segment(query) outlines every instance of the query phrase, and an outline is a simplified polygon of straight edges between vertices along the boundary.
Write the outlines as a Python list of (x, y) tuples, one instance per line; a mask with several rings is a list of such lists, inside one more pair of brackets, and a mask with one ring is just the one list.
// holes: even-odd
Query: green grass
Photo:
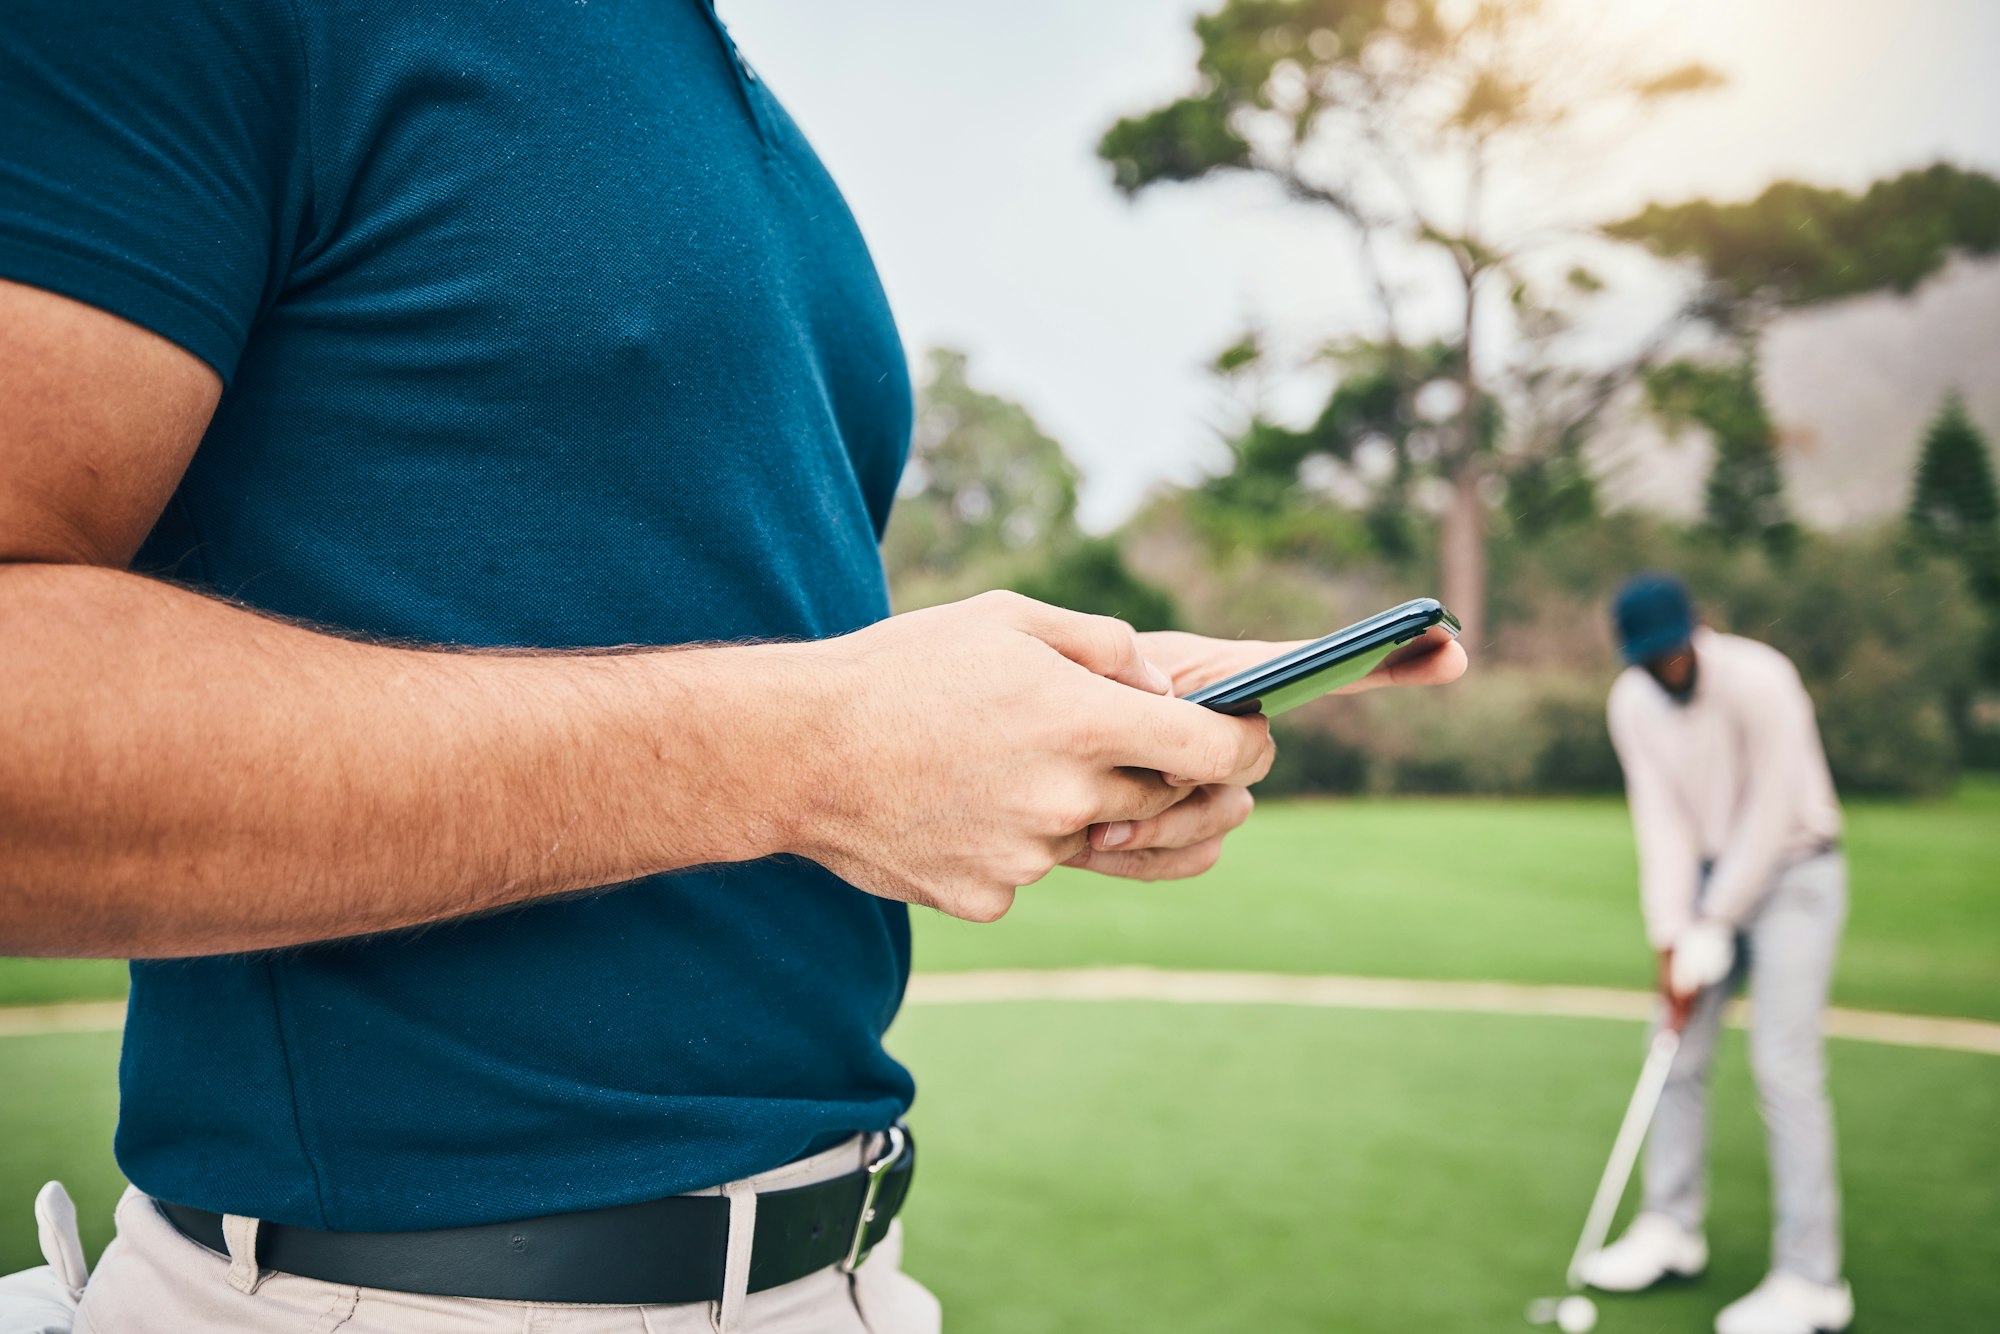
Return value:
[(122, 997), (127, 988), (127, 965), (119, 960), (67, 960), (0, 958), (0, 1005), (20, 1005)]
[(111, 1236), (111, 1210), (124, 1184), (109, 1150), (116, 1119), (118, 1036), (108, 1032), (0, 1038), (0, 1274), (41, 1263), (32, 1213), (33, 1194), (50, 1178), (61, 1179), (76, 1199), (87, 1251), (94, 1257)]
[[(910, 1009), (892, 1039), (919, 1076), (924, 1181), (911, 1206), (910, 1267), (945, 1297), (954, 1334), (1125, 1331), (1373, 1331), (1515, 1329), (1527, 1298), (1554, 1290), (1641, 1056), (1635, 1025), (1598, 1021), (1166, 1005), (1030, 1003)], [(1188, 885), (1126, 885), (1064, 872), (1029, 890), (1003, 923), (977, 928), (925, 914), (917, 927), (922, 969), (1119, 964), (1640, 986), (1647, 976), (1624, 812), (1615, 801), (1296, 803), (1260, 811), (1212, 878)], [(2000, 1287), (1992, 1246), (2000, 1221), (2000, 1058), (1836, 1042), (1833, 1080), (1841, 1127), (1851, 1269), (1867, 1329), (1947, 1333), (1992, 1328)], [(1937, 805), (1860, 805), (1850, 811), (1855, 903), (1836, 993), (1848, 1005), (2000, 1019), (2000, 784), (1982, 782)], [(115, 1035), (0, 1038), (0, 1271), (37, 1262), (28, 1200), (42, 1179), (61, 1175), (78, 1197), (90, 1251), (103, 1245), (119, 1180), (107, 1150), (115, 1117)], [(1762, 1272), (1768, 1224), (1763, 1152), (1738, 1034), (1728, 1036), (1716, 1080), (1715, 1267), (1702, 1284), (1603, 1304), (1608, 1332), (1696, 1330)], [(0, 1003), (119, 995), (119, 964), (0, 961)]]
[[(1029, 1004), (909, 1010), (894, 1036), (924, 1081), (914, 1121), (925, 1155), (909, 1221), (909, 1267), (943, 1297), (954, 1334), (1053, 1334), (1057, 1331), (1451, 1331), (1516, 1329), (1527, 1298), (1560, 1290), (1562, 1273), (1642, 1056), (1637, 1026), (1609, 1022), (1215, 1007)], [(2000, 1060), (1836, 1042), (1832, 1075), (1843, 1140), (1851, 1276), (1869, 1330), (1990, 1330), (2000, 1291), (1991, 1240), (2000, 1233)], [(1639, 1298), (1604, 1299), (1604, 1330), (1696, 1331), (1761, 1277), (1767, 1254), (1767, 1179), (1740, 1034), (1726, 1038), (1715, 1090), (1713, 1268), (1703, 1283)]]
[[(1157, 966), (1646, 987), (1651, 963), (1639, 926), (1634, 854), (1623, 804), (1609, 800), (1403, 800), (1273, 804), (1235, 835), (1212, 876), (1180, 884), (1123, 884), (1065, 870), (1024, 891), (1010, 915), (988, 927), (921, 913), (917, 926), (916, 963), (925, 970), (1143, 963)], [(1851, 915), (1836, 985), (1839, 1004), (2000, 1020), (2000, 785), (1987, 780), (1939, 804), (1860, 804), (1850, 811)]]
[[(914, 1121), (923, 1144), (922, 1183), (910, 1207), (908, 1265), (946, 1300), (953, 1334), (1174, 1330), (1179, 1333), (1516, 1329), (1526, 1299), (1555, 1290), (1641, 1054), (1637, 1026), (1610, 1022), (1222, 1007), (1032, 1004), (910, 1009), (892, 1039), (924, 1082)], [(1833, 1055), (1847, 1193), (1850, 1270), (1868, 1329), (1948, 1333), (1986, 1329), (2000, 1298), (1990, 1239), (2000, 1234), (2000, 1172), (1990, 1128), (2000, 1122), (2000, 1059), (1836, 1042)], [(115, 1114), (111, 1034), (0, 1040), (11, 1089), (0, 1155), (0, 1270), (36, 1262), (27, 1201), (45, 1175), (61, 1174), (78, 1197), (90, 1252), (103, 1246), (119, 1182), (104, 1150)], [(1739, 1034), (1728, 1035), (1716, 1080), (1714, 1268), (1700, 1284), (1604, 1303), (1607, 1334), (1696, 1330), (1762, 1273), (1767, 1225), (1763, 1155)]]
[[(1651, 967), (1638, 922), (1634, 854), (1623, 804), (1610, 800), (1396, 800), (1272, 803), (1232, 838), (1221, 866), (1207, 878), (1185, 883), (1141, 886), (1063, 870), (1025, 891), (1008, 918), (987, 927), (919, 913), (915, 960), (925, 970), (1144, 963), (1156, 966), (1628, 986), (1646, 986)], [(1860, 803), (1849, 810), (1853, 907), (1835, 994), (1843, 1005), (2000, 1019), (2000, 780), (1970, 781), (1948, 802), (1908, 804)], [(124, 966), (113, 962), (0, 960), (0, 1005), (117, 995), (124, 990)]]

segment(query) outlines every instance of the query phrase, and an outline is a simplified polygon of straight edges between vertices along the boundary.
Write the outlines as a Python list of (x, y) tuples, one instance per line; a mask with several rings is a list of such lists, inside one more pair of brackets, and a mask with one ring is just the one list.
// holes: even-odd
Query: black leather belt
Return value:
[[(258, 1267), (339, 1284), (451, 1297), (535, 1302), (622, 1305), (674, 1305), (722, 1299), (730, 1205), (722, 1196), (679, 1196), (660, 1200), (486, 1225), (391, 1233), (334, 1232), (263, 1222), (257, 1230)], [(884, 1235), (910, 1190), (914, 1174), (915, 1144), (899, 1125), (878, 1160), (863, 1170), (816, 1184), (758, 1194), (748, 1287), (753, 1292), (776, 1287), (836, 1265), (852, 1269)], [(187, 1238), (213, 1251), (227, 1254), (222, 1215), (158, 1200), (159, 1211)]]

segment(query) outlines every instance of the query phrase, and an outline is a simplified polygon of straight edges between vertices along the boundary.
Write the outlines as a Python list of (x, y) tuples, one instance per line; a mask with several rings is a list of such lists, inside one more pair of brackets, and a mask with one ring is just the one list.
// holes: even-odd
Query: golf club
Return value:
[(1556, 1323), (1566, 1334), (1584, 1334), (1596, 1325), (1596, 1305), (1582, 1293), (1581, 1268), (1586, 1258), (1602, 1247), (1655, 1112), (1681, 1041), (1678, 1029), (1668, 1025), (1655, 1034), (1568, 1267), (1566, 1281), (1571, 1294), (1561, 1298), (1540, 1298), (1530, 1303), (1527, 1315), (1532, 1324)]

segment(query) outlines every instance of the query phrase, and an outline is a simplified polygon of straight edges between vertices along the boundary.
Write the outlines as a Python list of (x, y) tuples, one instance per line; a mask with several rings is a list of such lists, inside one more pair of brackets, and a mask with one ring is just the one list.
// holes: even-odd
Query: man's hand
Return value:
[[(1144, 655), (1170, 675), (1175, 695), (1184, 695), (1201, 686), (1245, 670), (1313, 641), (1267, 641), (1218, 639), (1181, 632), (1149, 632), (1138, 636)], [(1423, 638), (1381, 665), (1362, 680), (1340, 688), (1335, 694), (1354, 694), (1386, 686), (1422, 686), (1447, 684), (1458, 679), (1467, 668), (1467, 654), (1456, 638), (1441, 628), (1434, 628)]]
[(1668, 1005), (1668, 1025), (1676, 1032), (1682, 1031), (1702, 990), (1725, 982), (1735, 963), (1734, 933), (1726, 923), (1702, 918), (1683, 928), (1671, 946), (1659, 952), (1657, 984)]
[[(1273, 756), (1266, 719), (1223, 716), (1169, 695), (1169, 678), (1148, 662), (1138, 637), (1123, 622), (1053, 608), (1010, 593), (989, 593), (960, 603), (902, 615), (842, 638), (807, 647), (833, 685), (831, 712), (821, 725), (801, 724), (803, 743), (823, 742), (824, 769), (810, 780), (791, 850), (814, 859), (864, 890), (975, 920), (995, 920), (1010, 907), (1016, 891), (1082, 851), (1092, 826), (1137, 825), (1151, 839), (1178, 840), (1222, 811), (1238, 822), (1247, 809), (1214, 797), (1187, 804), (1188, 792), (1221, 783), (1238, 789), (1264, 775)], [(1188, 848), (1183, 864), (1194, 867), (1204, 853)]]
[[(123, 571), (195, 451), (221, 384), (196, 358), (137, 326), (49, 293), (0, 282), (0, 736), (0, 948), (10, 953), (152, 957), (239, 952), (399, 928), (689, 866), (794, 852), (814, 857), (867, 890), (985, 919), (1002, 914), (1017, 888), (1081, 851), (1090, 825), (1131, 826), (1129, 873), (1185, 874), (1212, 859), (1214, 834), (1243, 818), (1247, 799), (1208, 788), (1254, 782), (1272, 758), (1265, 720), (1224, 717), (1172, 697), (1128, 626), (1000, 595), (893, 619), (836, 641), (609, 655), (457, 653), (377, 645), (331, 636)], [(1182, 684), (1262, 657), (1277, 646), (1199, 642), (1206, 666), (1154, 639)]]
[(1666, 1005), (1666, 1026), (1677, 1034), (1683, 1032), (1691, 1016), (1696, 993), (1677, 994), (1672, 983), (1674, 950), (1671, 946), (1659, 951), (1657, 956), (1656, 985)]
[(1207, 872), (1219, 860), (1224, 836), (1246, 821), (1255, 803), (1246, 785), (1205, 784), (1185, 790), (1177, 803), (1151, 820), (1123, 821), (1091, 827), (1086, 844), (1064, 864), (1117, 877), (1149, 881), (1187, 878)]
[(121, 570), (169, 499), (215, 405), (221, 382), (193, 356), (133, 324), (48, 293), (0, 282), (0, 711), (0, 947), (10, 953), (158, 956), (235, 952), (391, 929), (688, 866), (805, 850), (872, 890), (992, 918), (1014, 890), (1076, 850), (1089, 823), (1154, 817), (1181, 795), (1157, 770), (1203, 782), (1261, 775), (1271, 752), (1262, 720), (1227, 720), (1163, 695), (1168, 679), (1149, 674), (1128, 627), (1003, 596), (898, 619), (828, 645), (785, 644), (612, 655), (470, 654), (402, 649), (324, 635)]
[[(1196, 786), (1187, 791), (1182, 801), (1150, 820), (1117, 822), (1093, 826), (1086, 845), (1066, 864), (1119, 877), (1148, 880), (1185, 878), (1203, 873), (1218, 861), (1224, 836), (1246, 821), (1255, 803), (1246, 786), (1221, 784)], [(1179, 632), (1152, 632), (1137, 636), (1143, 654), (1171, 677), (1175, 695), (1183, 695), (1204, 684), (1235, 674), (1311, 641), (1282, 642), (1226, 640)], [(1335, 693), (1350, 694), (1387, 685), (1437, 685), (1457, 679), (1466, 668), (1466, 653), (1453, 637), (1438, 630), (1426, 652), (1379, 666), (1370, 676)]]
[(1729, 974), (1735, 962), (1734, 932), (1725, 922), (1703, 918), (1690, 924), (1676, 937), (1671, 951), (1670, 986), (1676, 995), (1691, 997), (1704, 988), (1721, 983)]

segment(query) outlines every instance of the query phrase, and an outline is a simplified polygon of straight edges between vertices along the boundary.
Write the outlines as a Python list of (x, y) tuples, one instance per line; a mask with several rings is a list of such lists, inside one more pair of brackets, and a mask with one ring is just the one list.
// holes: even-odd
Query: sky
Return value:
[[(745, 53), (799, 121), (842, 186), (871, 246), (912, 357), (943, 343), (968, 351), (975, 383), (1023, 402), (1082, 468), (1085, 525), (1101, 529), (1124, 517), (1159, 480), (1186, 481), (1217, 462), (1228, 406), (1201, 367), (1251, 321), (1301, 340), (1357, 328), (1368, 306), (1339, 227), (1242, 179), (1164, 188), (1127, 203), (1092, 150), (1107, 125), (1188, 90), (1196, 48), (1188, 20), (1204, 6), (1177, 0), (1010, 0), (1006, 5), (930, 0), (720, 0), (720, 10)], [(1697, 57), (1728, 75), (1729, 87), (1658, 112), (1612, 156), (1563, 183), (1562, 209), (1584, 217), (1615, 218), (1650, 200), (1748, 197), (1779, 176), (1850, 187), (1938, 158), (2000, 171), (2000, 0), (1578, 0), (1662, 60)], [(1640, 282), (1622, 300), (1634, 328), (1666, 289)]]

